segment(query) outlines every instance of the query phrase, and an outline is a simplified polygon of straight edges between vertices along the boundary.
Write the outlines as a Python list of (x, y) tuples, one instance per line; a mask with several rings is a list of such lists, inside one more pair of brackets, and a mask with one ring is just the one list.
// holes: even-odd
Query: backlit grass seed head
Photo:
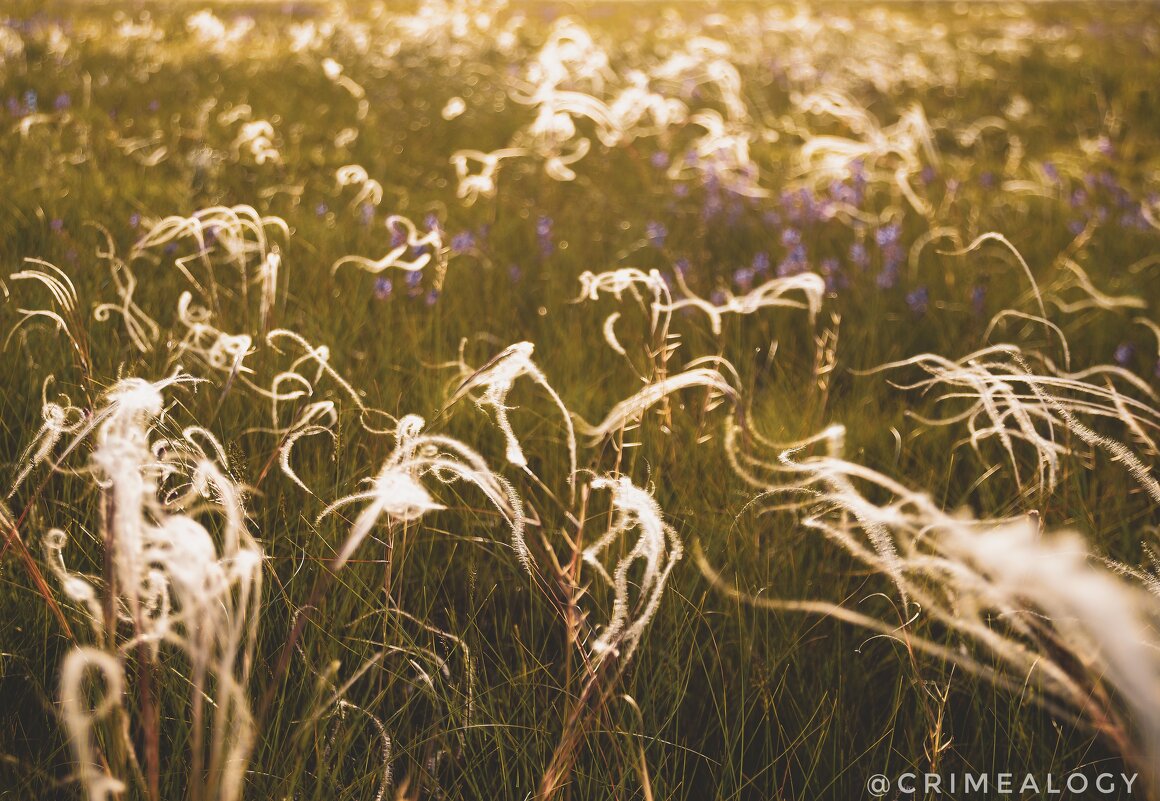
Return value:
[[(944, 512), (930, 497), (884, 475), (834, 455), (835, 434), (824, 434), (802, 442), (769, 461), (742, 451), (736, 438), (730, 441), (734, 464), (746, 480), (765, 488), (759, 500), (776, 502), (772, 508), (798, 512), (802, 525), (819, 532), (862, 563), (892, 580), (914, 614), (904, 616), (902, 627), (822, 602), (754, 599), (754, 603), (774, 609), (818, 612), (838, 616), (976, 673), (1014, 691), (1031, 687), (1048, 708), (1081, 720), (1104, 735), (1134, 764), (1152, 765), (1160, 743), (1160, 660), (1156, 657), (1154, 632), (1160, 606), (1144, 587), (1118, 577), (1130, 572), (1102, 568), (1078, 534), (1042, 535), (1037, 524), (1024, 519), (979, 520)], [(981, 660), (973, 652), (936, 642), (916, 633), (915, 623), (922, 619), (933, 621), (959, 639), (987, 651), (991, 659)], [(829, 443), (830, 456), (802, 457), (797, 453), (819, 443)], [(772, 444), (751, 432), (750, 440), (766, 448)]]
[(421, 433), (426, 422), (416, 414), (400, 418), (396, 431), (396, 444), (376, 477), (368, 480), (370, 489), (338, 499), (322, 512), (319, 519), (352, 503), (367, 501), (366, 505), (356, 519), (346, 540), (333, 562), (334, 569), (339, 569), (348, 561), (381, 517), (400, 522), (414, 521), (429, 511), (445, 508), (436, 502), (421, 480), (427, 478), (446, 484), (461, 481), (477, 486), (500, 513), (511, 529), (512, 545), (522, 566), (530, 572), (532, 559), (524, 539), (525, 518), (522, 501), (508, 481), (490, 469), (482, 457), (468, 446), (450, 437)]
[[(377, 260), (357, 255), (348, 255), (337, 260), (332, 267), (332, 273), (348, 263), (373, 274), (377, 274), (394, 267), (408, 273), (418, 273), (434, 261), (436, 271), (435, 288), (441, 289), (449, 248), (444, 247), (441, 227), (437, 225), (430, 227), (426, 233), (420, 234), (414, 223), (409, 219), (400, 215), (389, 215), (384, 223), (389, 232), (402, 234), (401, 241), (384, 256)], [(410, 259), (403, 257), (408, 254), (412, 255)]]
[[(1123, 378), (1150, 401), (1156, 398), (1149, 387), (1120, 367), (1102, 364), (1076, 373), (1062, 370), (1045, 358), (1032, 356), (1013, 345), (995, 345), (953, 361), (934, 354), (924, 354), (876, 368), (875, 372), (917, 366), (930, 377), (897, 386), (907, 390), (936, 391), (935, 404), (952, 409), (938, 419), (910, 414), (923, 425), (948, 425), (966, 422), (969, 443), (977, 452), (986, 440), (996, 438), (1006, 455), (1019, 488), (1025, 487), (1016, 446), (1019, 442), (1030, 446), (1035, 459), (1037, 473), (1036, 488), (1051, 492), (1059, 481), (1061, 457), (1072, 453), (1061, 435), (1066, 431), (1091, 447), (1106, 451), (1114, 461), (1121, 463), (1155, 502), (1160, 505), (1160, 486), (1142, 461), (1127, 446), (1090, 428), (1080, 417), (1120, 421), (1146, 443), (1152, 441), (1148, 432), (1160, 431), (1160, 412), (1145, 402), (1117, 390), (1111, 378)], [(1039, 362), (1036, 372), (1030, 367), (1031, 358)], [(1101, 385), (1088, 380), (1095, 376), (1104, 379)]]
[[(77, 450), (82, 441), (91, 441), (88, 475), (104, 497), (101, 542), (108, 554), (111, 572), (100, 580), (68, 571), (62, 556), (68, 539), (62, 530), (51, 530), (43, 541), (46, 556), (66, 595), (84, 609), (97, 639), (112, 638), (101, 651), (80, 647), (66, 660), (61, 677), (62, 704), (81, 779), (91, 798), (104, 798), (119, 780), (91, 767), (98, 760), (91, 729), (119, 703), (121, 667), (131, 652), (157, 662), (163, 649), (177, 649), (189, 660), (193, 769), (189, 781), (203, 787), (203, 795), (230, 801), (239, 798), (254, 736), (247, 686), (256, 639), (263, 553), (247, 527), (242, 492), (218, 463), (225, 451), (206, 429), (190, 425), (177, 437), (162, 438), (156, 433), (165, 413), (164, 390), (193, 379), (177, 374), (156, 383), (137, 378), (123, 378), (105, 394), (100, 408), (76, 432), (61, 456)], [(95, 712), (80, 704), (85, 670), (93, 664), (101, 670), (108, 692)], [(215, 535), (200, 518), (215, 516)]]
[(577, 469), (577, 448), (571, 413), (538, 366), (530, 359), (535, 348), (529, 341), (511, 345), (480, 368), (473, 370), (461, 362), (461, 380), (447, 404), (449, 406), (465, 395), (473, 395), (474, 402), (482, 410), (492, 412), (506, 442), (506, 459), (514, 466), (527, 469), (527, 459), (511, 424), (508, 413), (507, 398), (517, 378), (527, 377), (547, 393), (560, 412), (564, 423), (569, 457), (569, 469), (568, 480), (571, 492)]
[[(127, 787), (122, 781), (107, 773), (101, 763), (100, 750), (93, 732), (95, 724), (108, 716), (120, 705), (124, 687), (124, 674), (121, 662), (112, 655), (93, 648), (76, 648), (66, 656), (61, 670), (60, 689), (62, 716), (77, 767), (78, 777), (89, 801), (110, 801), (123, 793)], [(104, 685), (103, 690), (95, 707), (89, 705), (86, 688), (86, 673), (98, 672)]]
[(374, 206), (378, 206), (383, 200), (383, 187), (378, 181), (370, 178), (365, 168), (356, 164), (350, 164), (339, 168), (336, 172), (336, 182), (340, 189), (349, 186), (355, 186), (359, 188), (358, 192), (349, 204), (351, 208), (355, 208), (364, 203), (369, 203)]
[[(583, 550), (583, 559), (607, 582), (612, 585), (615, 594), (610, 618), (590, 647), (595, 655), (616, 652), (624, 663), (631, 659), (643, 634), (659, 607), (670, 573), (683, 554), (683, 545), (675, 530), (664, 521), (661, 509), (650, 493), (634, 485), (629, 478), (606, 476), (593, 479), (590, 483), (591, 489), (611, 491), (614, 515), (611, 526), (600, 538)], [(638, 531), (638, 538), (632, 548), (617, 562), (610, 575), (600, 558), (619, 540), (634, 530)], [(643, 565), (643, 572), (635, 583), (637, 596), (634, 602), (629, 572), (638, 561)]]

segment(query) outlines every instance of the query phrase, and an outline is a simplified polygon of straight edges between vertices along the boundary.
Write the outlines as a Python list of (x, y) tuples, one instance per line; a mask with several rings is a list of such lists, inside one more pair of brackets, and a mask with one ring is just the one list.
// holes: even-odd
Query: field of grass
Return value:
[[(1015, 792), (1017, 798), (1160, 798), (1160, 486), (1151, 465), (1160, 453), (1160, 18), (1152, 4), (362, 3), (13, 0), (0, 9), (0, 510), (0, 799), (787, 799), (867, 799), (874, 774), (1139, 775), (1106, 794)], [(887, 797), (976, 798), (971, 792), (892, 790)]]

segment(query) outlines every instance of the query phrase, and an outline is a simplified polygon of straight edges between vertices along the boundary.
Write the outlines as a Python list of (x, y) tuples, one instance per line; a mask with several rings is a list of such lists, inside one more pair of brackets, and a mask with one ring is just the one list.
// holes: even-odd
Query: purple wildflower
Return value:
[(391, 234), (390, 247), (394, 248), (398, 247), (406, 242), (406, 234), (402, 226), (396, 223), (390, 226)]
[(783, 277), (797, 274), (803, 272), (807, 269), (807, 255), (805, 246), (801, 244), (796, 244), (779, 264), (777, 270), (778, 276)]
[(701, 215), (702, 219), (706, 221), (710, 221), (716, 217), (723, 211), (724, 205), (719, 192), (715, 191), (710, 191), (706, 196)]
[(467, 252), (475, 247), (475, 239), (473, 235), (470, 231), (464, 231), (455, 235), (452, 239), (450, 247), (452, 252), (458, 254)]
[(819, 271), (824, 278), (827, 290), (834, 291), (844, 285), (843, 277), (840, 270), (840, 265), (837, 259), (831, 257), (822, 260), (819, 265)]
[(1114, 353), (1114, 361), (1121, 366), (1126, 366), (1131, 362), (1135, 352), (1135, 345), (1129, 342), (1122, 342), (1116, 349)]
[(652, 221), (646, 224), (646, 235), (650, 244), (654, 247), (659, 248), (663, 248), (668, 233), (667, 228), (661, 223), (656, 221)]
[(929, 302), (929, 291), (925, 286), (921, 286), (906, 294), (906, 302), (913, 314), (921, 316), (926, 312)]
[(985, 310), (986, 290), (983, 285), (979, 284), (972, 287), (971, 298), (971, 303), (972, 309), (976, 316), (982, 316)]
[(830, 187), (829, 193), (831, 197), (835, 202), (846, 205), (854, 206), (858, 205), (859, 199), (859, 195), (856, 189), (849, 185), (835, 180)]
[(733, 281), (740, 291), (746, 292), (752, 287), (754, 276), (754, 270), (747, 268), (740, 268), (733, 273)]
[(553, 232), (553, 222), (551, 218), (546, 215), (540, 215), (537, 220), (536, 229), (537, 238), (542, 256), (547, 257), (552, 253), (555, 247), (552, 234)]
[(899, 276), (896, 268), (886, 264), (876, 277), (876, 283), (879, 288), (884, 290), (892, 288), (897, 284)]
[(888, 246), (899, 242), (901, 234), (901, 227), (896, 223), (891, 223), (878, 229), (875, 234), (876, 242), (880, 248), (884, 248)]
[(869, 262), (869, 256), (865, 245), (861, 242), (856, 242), (851, 245), (849, 252), (850, 261), (856, 266), (862, 269), (868, 268)]
[(381, 301), (389, 299), (393, 290), (393, 283), (390, 278), (382, 277), (378, 277), (374, 284), (374, 294), (375, 298)]

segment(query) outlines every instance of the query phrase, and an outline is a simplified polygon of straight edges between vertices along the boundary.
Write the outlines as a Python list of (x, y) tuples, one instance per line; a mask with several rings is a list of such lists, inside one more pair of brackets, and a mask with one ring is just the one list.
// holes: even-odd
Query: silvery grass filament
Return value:
[[(1079, 535), (1065, 534), (1044, 538), (1035, 525), (1019, 520), (977, 520), (945, 513), (927, 496), (870, 469), (834, 456), (795, 458), (804, 447), (826, 442), (832, 455), (840, 450), (841, 430), (829, 430), (766, 461), (742, 452), (736, 437), (728, 440), (734, 461), (745, 480), (766, 488), (756, 501), (784, 499), (771, 508), (798, 512), (802, 525), (818, 531), (861, 562), (890, 578), (915, 614), (898, 627), (820, 602), (751, 599), (753, 603), (771, 608), (833, 614), (961, 666), (1013, 690), (1039, 675), (1045, 695), (1039, 699), (1053, 709), (1065, 709), (1110, 738), (1125, 757), (1146, 768), (1160, 752), (1160, 669), (1152, 631), (1160, 616), (1160, 604), (1144, 588), (1096, 565)], [(911, 631), (919, 616), (944, 624), (955, 636), (983, 647), (1000, 662), (998, 673), (967, 653), (927, 640)], [(885, 503), (868, 500), (860, 484), (893, 499)], [(862, 544), (859, 531), (871, 540), (871, 548)], [(767, 448), (770, 444), (754, 433), (753, 439)], [(719, 585), (722, 579), (708, 568), (709, 576)], [(1111, 696), (1100, 690), (1105, 684), (1115, 690)]]
[(282, 353), (276, 342), (287, 340), (302, 349), (304, 353), (292, 362), (289, 367), (275, 378), (275, 382), (288, 379), (295, 375), (302, 378), (298, 371), (305, 365), (312, 363), (315, 371), (313, 381), (307, 381), (307, 385), (317, 384), (324, 375), (334, 382), (360, 413), (360, 424), (369, 432), (378, 434), (390, 433), (391, 429), (377, 429), (368, 424), (367, 419), (377, 416), (385, 418), (389, 423), (396, 423), (396, 419), (385, 411), (367, 406), (360, 395), (348, 381), (330, 365), (330, 349), (324, 345), (315, 347), (299, 334), (289, 329), (277, 329), (268, 333), (266, 338), (267, 343), (278, 352)]
[(121, 303), (100, 303), (93, 308), (93, 318), (99, 322), (109, 321), (111, 315), (115, 313), (119, 315), (124, 323), (126, 332), (132, 344), (142, 353), (150, 352), (160, 337), (161, 330), (156, 321), (151, 317), (135, 302), (133, 297), (138, 285), (137, 278), (126, 264), (115, 257), (110, 247), (105, 256), (110, 260), (110, 271), (115, 291)]
[[(133, 651), (156, 661), (163, 646), (183, 651), (190, 663), (193, 767), (189, 781), (208, 797), (230, 800), (240, 798), (242, 780), (255, 737), (246, 686), (256, 640), (261, 589), (262, 551), (248, 531), (241, 492), (216, 462), (225, 452), (204, 427), (188, 426), (179, 438), (157, 439), (154, 429), (164, 416), (163, 390), (192, 379), (177, 375), (158, 382), (124, 378), (106, 393), (101, 407), (74, 434), (58, 461), (89, 440), (92, 448), (87, 475), (107, 497), (109, 513), (103, 522), (102, 542), (111, 557), (112, 573), (101, 580), (68, 571), (62, 556), (67, 537), (59, 528), (48, 533), (44, 547), (52, 569), (67, 596), (85, 608), (96, 638), (111, 636), (103, 651), (80, 647), (65, 663), (61, 680), (62, 703), (82, 782), (91, 798), (104, 798), (118, 780), (91, 768), (96, 754), (90, 732), (95, 721), (123, 703), (117, 688), (124, 662)], [(96, 712), (86, 712), (79, 702), (85, 667), (97, 665), (110, 685)], [(196, 516), (209, 512), (220, 518), (220, 545)], [(98, 586), (111, 595), (107, 605), (98, 600)], [(202, 750), (208, 732), (209, 763), (203, 763)], [(173, 479), (182, 482), (167, 493), (162, 486)], [(131, 628), (131, 637), (117, 635), (122, 625)], [(207, 692), (211, 711), (203, 722)]]
[[(529, 151), (522, 148), (502, 148), (488, 153), (476, 150), (460, 150), (453, 153), (449, 160), (455, 170), (457, 181), (457, 197), (470, 207), (481, 196), (488, 198), (494, 197), (497, 190), (496, 181), (501, 161), (527, 155)], [(471, 163), (478, 163), (478, 172), (471, 172)]]
[[(78, 300), (75, 286), (67, 274), (54, 265), (40, 259), (28, 257), (24, 259), (24, 263), (31, 266), (10, 275), (8, 279), (14, 282), (30, 281), (47, 289), (50, 297), (59, 311), (50, 309), (15, 309), (22, 316), (11, 330), (5, 340), (5, 347), (18, 330), (32, 320), (39, 318), (49, 319), (66, 336), (81, 359), (87, 363), (86, 348), (78, 337), (83, 335), (77, 311)], [(9, 288), (5, 287), (6, 295)]]
[(443, 408), (449, 407), (462, 397), (482, 389), (473, 399), (478, 408), (486, 412), (490, 409), (506, 443), (506, 458), (510, 464), (527, 470), (527, 460), (508, 416), (507, 397), (517, 379), (527, 377), (546, 392), (560, 412), (565, 426), (569, 461), (568, 485), (570, 502), (574, 497), (574, 483), (577, 470), (577, 447), (571, 413), (539, 367), (531, 359), (535, 346), (529, 342), (520, 342), (510, 346), (477, 369), (472, 369), (460, 360), (460, 382)]
[(369, 110), (369, 102), (366, 98), (365, 88), (345, 74), (343, 65), (328, 56), (322, 62), (323, 73), (327, 78), (347, 91), (357, 102), (357, 111), (356, 116), (359, 121), (365, 119)]
[[(106, 717), (123, 702), (121, 698), (124, 691), (124, 676), (122, 663), (112, 655), (94, 648), (76, 648), (66, 656), (61, 669), (59, 696), (61, 700), (63, 722), (68, 733), (70, 746), (78, 767), (78, 777), (89, 801), (108, 801), (120, 795), (126, 788), (123, 782), (105, 771), (100, 764), (99, 750), (92, 729), (99, 720)], [(102, 697), (93, 709), (89, 707), (85, 690), (85, 673), (98, 671), (105, 684)]]
[[(145, 256), (150, 250), (172, 242), (191, 240), (196, 248), (195, 253), (175, 258), (174, 265), (215, 313), (220, 313), (219, 296), (214, 262), (219, 255), (236, 270), (242, 303), (248, 302), (250, 283), (256, 283), (260, 286), (259, 309), (261, 332), (266, 331), (275, 302), (281, 264), (281, 252), (270, 234), (279, 232), (284, 240), (290, 237), (289, 225), (282, 218), (271, 215), (264, 216), (251, 206), (241, 204), (232, 207), (216, 206), (198, 210), (189, 216), (171, 215), (154, 224), (135, 244), (129, 255), (129, 265)], [(206, 274), (201, 282), (192, 272), (193, 263), (199, 263)]]
[(332, 569), (338, 570), (347, 562), (381, 517), (400, 522), (414, 521), (430, 511), (446, 508), (436, 502), (420, 479), (430, 477), (443, 484), (461, 481), (477, 486), (501, 514), (510, 527), (512, 546), (523, 568), (531, 573), (532, 558), (524, 539), (525, 516), (522, 501), (506, 478), (491, 470), (480, 455), (464, 443), (446, 436), (422, 433), (425, 421), (416, 414), (400, 418), (395, 435), (395, 446), (375, 478), (366, 480), (372, 488), (337, 499), (318, 515), (320, 519), (351, 503), (368, 502), (356, 519), (345, 542), (333, 561)]
[(382, 202), (383, 196), (383, 188), (380, 182), (370, 178), (365, 168), (356, 164), (350, 164), (339, 168), (336, 172), (336, 181), (339, 189), (349, 186), (359, 186), (359, 191), (350, 202), (350, 207), (354, 208), (365, 202), (377, 207)]
[(37, 466), (46, 460), (63, 437), (77, 432), (85, 425), (85, 412), (79, 407), (73, 406), (66, 397), (62, 397), (60, 403), (47, 400), (48, 387), (54, 380), (54, 376), (48, 375), (42, 385), (42, 393), (41, 414), (44, 421), (21, 455), (18, 461), (19, 469), (5, 497), (10, 501), (29, 473)]
[(649, 322), (649, 332), (655, 342), (645, 345), (645, 356), (652, 368), (643, 370), (635, 364), (617, 337), (614, 327), (622, 315), (617, 311), (606, 317), (603, 327), (604, 339), (611, 349), (623, 357), (641, 381), (648, 383), (664, 372), (664, 368), (674, 348), (669, 338), (671, 291), (659, 272), (655, 269), (645, 272), (637, 268), (626, 267), (599, 273), (583, 272), (580, 276), (581, 291), (575, 302), (598, 300), (601, 294), (610, 294), (618, 301), (622, 301), (626, 293), (634, 300)]
[[(749, 315), (766, 308), (786, 308), (805, 309), (808, 314), (808, 323), (812, 327), (822, 304), (826, 290), (824, 279), (815, 273), (807, 273), (772, 279), (741, 295), (728, 292), (723, 303), (716, 304), (699, 297), (688, 288), (678, 272), (677, 281), (684, 297), (665, 304), (658, 304), (654, 307), (669, 314), (684, 308), (694, 308), (706, 314), (709, 318), (712, 331), (715, 335), (721, 335), (722, 317), (727, 314)], [(791, 292), (801, 293), (802, 301), (785, 297)]]
[[(579, 432), (590, 438), (590, 445), (595, 446), (626, 426), (640, 421), (647, 411), (675, 392), (691, 388), (704, 388), (720, 396), (728, 397), (736, 403), (739, 399), (739, 393), (717, 367), (696, 366), (694, 361), (686, 370), (650, 383), (636, 393), (614, 405), (598, 423), (590, 424), (578, 417), (576, 427)], [(711, 362), (727, 366), (727, 362), (710, 357)]]
[[(1031, 446), (1037, 460), (1037, 488), (1049, 492), (1057, 486), (1060, 467), (1059, 457), (1073, 452), (1057, 438), (1056, 429), (1067, 430), (1090, 446), (1107, 451), (1114, 461), (1122, 463), (1156, 503), (1160, 504), (1160, 485), (1134, 453), (1120, 442), (1097, 433), (1080, 421), (1076, 414), (1120, 421), (1132, 432), (1139, 432), (1145, 443), (1152, 442), (1145, 429), (1160, 431), (1160, 411), (1142, 401), (1121, 395), (1108, 378), (1131, 376), (1130, 383), (1150, 400), (1156, 399), (1152, 390), (1122, 368), (1112, 365), (1098, 365), (1077, 373), (1064, 373), (1042, 356), (1040, 372), (1033, 372), (1027, 359), (1034, 358), (1014, 345), (995, 345), (953, 361), (935, 354), (924, 354), (881, 366), (869, 372), (889, 371), (916, 365), (931, 377), (895, 385), (905, 390), (940, 391), (933, 401), (939, 405), (950, 403), (967, 408), (935, 419), (908, 412), (909, 416), (926, 425), (947, 425), (966, 422), (971, 447), (981, 455), (980, 444), (993, 436), (998, 439), (1008, 459), (1018, 488), (1025, 489), (1014, 444), (1021, 441)], [(1102, 386), (1083, 380), (1090, 376), (1104, 377), (1108, 382)]]
[[(671, 571), (683, 554), (683, 545), (675, 530), (664, 521), (662, 510), (649, 492), (634, 485), (627, 476), (604, 476), (591, 479), (589, 486), (593, 489), (611, 491), (614, 514), (610, 528), (583, 551), (583, 558), (615, 591), (610, 619), (589, 647), (594, 654), (616, 653), (623, 664), (631, 660), (642, 636), (658, 609)], [(600, 560), (601, 555), (623, 536), (634, 529), (639, 530), (639, 536), (632, 548), (618, 561), (611, 575)], [(634, 605), (630, 600), (629, 572), (637, 561), (643, 563), (643, 573), (634, 583), (640, 596)]]
[[(332, 273), (348, 263), (373, 274), (377, 274), (393, 267), (408, 272), (419, 272), (434, 259), (438, 270), (437, 280), (441, 281), (447, 258), (448, 249), (443, 246), (442, 233), (438, 226), (431, 228), (424, 234), (420, 235), (414, 223), (409, 219), (400, 215), (389, 215), (385, 221), (385, 227), (392, 232), (398, 231), (404, 234), (404, 240), (377, 261), (358, 255), (348, 255), (337, 260), (332, 267)], [(418, 253), (410, 260), (402, 258), (409, 250)]]

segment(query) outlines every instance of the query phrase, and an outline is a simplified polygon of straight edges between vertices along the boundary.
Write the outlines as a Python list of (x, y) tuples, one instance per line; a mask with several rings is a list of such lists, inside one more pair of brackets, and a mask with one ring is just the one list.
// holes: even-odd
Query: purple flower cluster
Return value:
[[(833, 204), (830, 199), (819, 197), (808, 189), (803, 188), (793, 192), (782, 192), (780, 196), (780, 204), (783, 210), (785, 219), (796, 225), (805, 225), (822, 222), (831, 218), (833, 211)], [(851, 188), (851, 199), (857, 199), (857, 193)]]
[(553, 236), (553, 223), (552, 218), (546, 215), (540, 215), (537, 220), (536, 227), (537, 242), (539, 244), (541, 255), (545, 258), (549, 257), (555, 250), (555, 242)]
[(661, 223), (657, 221), (649, 221), (646, 226), (646, 236), (650, 245), (656, 248), (663, 248), (668, 234), (667, 228)]
[(848, 255), (850, 262), (854, 265), (863, 270), (867, 269), (870, 263), (869, 254), (864, 243), (860, 241), (855, 241), (850, 247)]
[(973, 313), (977, 316), (981, 317), (985, 314), (986, 289), (984, 285), (978, 284), (972, 288), (971, 295), (971, 305)]
[(393, 224), (389, 226), (391, 232), (390, 247), (393, 249), (402, 245), (406, 242), (407, 238), (405, 229), (400, 224)]
[(782, 230), (780, 239), (781, 245), (787, 249), (786, 255), (778, 265), (777, 272), (779, 278), (797, 274), (806, 271), (808, 268), (806, 247), (802, 240), (801, 232), (794, 228), (788, 227)]
[(890, 223), (879, 228), (875, 233), (875, 240), (882, 258), (882, 267), (876, 279), (877, 284), (881, 289), (893, 288), (899, 280), (899, 273), (903, 260), (903, 249), (901, 243), (901, 226), (897, 223)]
[(925, 286), (921, 286), (909, 292), (906, 296), (906, 302), (912, 313), (918, 316), (925, 314), (929, 303), (929, 291)]
[(22, 98), (9, 97), (6, 102), (6, 107), (9, 114), (14, 117), (20, 118), (37, 113), (39, 106), (39, 101), (37, 91), (29, 89), (23, 93)]
[(835, 291), (845, 287), (848, 283), (844, 274), (842, 273), (839, 261), (835, 258), (829, 257), (822, 260), (818, 266), (818, 271), (824, 278), (826, 287), (828, 291)]
[(1096, 172), (1089, 172), (1084, 176), (1082, 186), (1075, 187), (1068, 196), (1069, 205), (1078, 215), (1068, 223), (1068, 229), (1073, 235), (1077, 235), (1093, 222), (1103, 224), (1113, 219), (1121, 229), (1145, 231), (1152, 229), (1144, 214), (1144, 206), (1132, 197), (1132, 193), (1118, 181), (1114, 173), (1107, 168)]
[(455, 254), (460, 254), (468, 252), (475, 248), (476, 244), (475, 236), (469, 231), (462, 231), (453, 237), (450, 244), (451, 252)]
[(1116, 363), (1123, 367), (1127, 367), (1131, 362), (1135, 354), (1135, 347), (1133, 343), (1129, 342), (1122, 342), (1115, 350), (1113, 356)]
[(359, 215), (360, 223), (364, 226), (370, 226), (374, 220), (375, 210), (372, 204), (364, 201), (359, 206)]
[(755, 276), (752, 268), (739, 268), (733, 272), (733, 283), (740, 292), (747, 292), (752, 289)]

